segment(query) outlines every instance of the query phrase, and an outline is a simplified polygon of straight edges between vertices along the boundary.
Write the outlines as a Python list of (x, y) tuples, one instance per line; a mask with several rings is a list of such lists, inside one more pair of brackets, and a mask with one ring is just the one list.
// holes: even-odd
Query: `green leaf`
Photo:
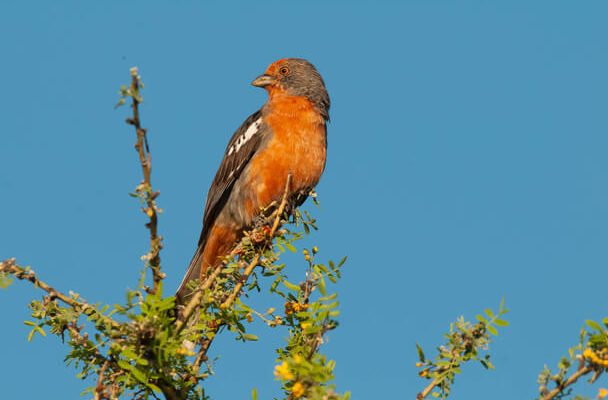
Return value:
[(245, 333), (242, 336), (243, 340), (250, 341), (255, 341), (259, 340), (258, 336), (257, 336), (253, 334)]
[(137, 368), (133, 366), (130, 371), (133, 376), (134, 377), (140, 382), (148, 386), (148, 380), (144, 372)]
[(487, 316), (492, 319), (494, 318), (494, 315), (491, 309), (490, 308), (486, 308), (484, 311)]
[(504, 327), (509, 326), (509, 322), (501, 319), (495, 319), (494, 322), (494, 324), (500, 327)]
[(488, 323), (488, 322), (485, 317), (484, 317), (481, 315), (476, 315), (476, 317), (475, 318), (482, 323), (487, 325)]
[(37, 332), (41, 335), (41, 336), (46, 337), (46, 333), (45, 332), (40, 326), (37, 326), (33, 329)]
[(326, 285), (325, 280), (321, 277), (318, 282), (318, 288), (320, 292), (323, 296), (326, 296), (327, 294)]
[(486, 325), (487, 330), (492, 334), (496, 336), (498, 335), (498, 332), (496, 328), (491, 325)]
[(128, 362), (124, 360), (118, 360), (118, 363), (119, 367), (126, 371), (130, 371), (132, 369), (132, 365)]
[(416, 343), (416, 347), (418, 356), (420, 362), (424, 363), (425, 361), (425, 356), (422, 347), (418, 344), (420, 343)]
[(80, 393), (80, 396), (83, 396), (88, 393), (93, 393), (95, 389), (95, 387), (89, 387), (84, 390), (84, 391)]
[(599, 332), (603, 332), (603, 329), (600, 324), (592, 320), (585, 320), (586, 324), (593, 329), (599, 331)]
[(5, 273), (0, 273), (0, 289), (4, 289), (11, 285), (13, 281), (13, 279), (9, 277), (9, 275)]
[(121, 351), (121, 355), (122, 355), (126, 358), (133, 360), (137, 359), (138, 357), (138, 356), (133, 350), (129, 348), (126, 348)]
[(32, 341), (35, 334), (36, 333), (38, 332), (41, 336), (45, 337), (46, 335), (45, 331), (39, 326), (35, 325), (31, 331), (29, 333), (27, 338), (28, 342), (31, 342)]
[(253, 390), (252, 388), (252, 400), (256, 400), (258, 399), (258, 395), (257, 390), (255, 387)]
[(120, 98), (114, 108), (116, 109), (125, 104), (125, 102), (126, 102), (124, 98)]
[(290, 290), (294, 291), (299, 292), (300, 288), (300, 286), (298, 285), (296, 285), (286, 280), (283, 280), (282, 283)]

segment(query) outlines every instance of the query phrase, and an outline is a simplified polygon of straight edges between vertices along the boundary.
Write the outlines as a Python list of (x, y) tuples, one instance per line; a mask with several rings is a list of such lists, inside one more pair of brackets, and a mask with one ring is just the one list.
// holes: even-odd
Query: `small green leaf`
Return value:
[(138, 358), (138, 356), (133, 350), (129, 348), (126, 348), (122, 350), (121, 354), (125, 357), (129, 359), (134, 360)]
[(2, 273), (0, 273), (0, 289), (4, 289), (11, 285), (12, 281), (13, 282), (12, 278), (10, 278), (8, 274)]
[(300, 286), (298, 285), (296, 285), (286, 280), (283, 280), (282, 283), (290, 290), (298, 292), (300, 290)]
[(420, 362), (424, 363), (425, 361), (425, 356), (422, 347), (418, 344), (420, 343), (416, 343), (416, 347), (418, 356)]
[(133, 376), (140, 382), (144, 384), (148, 384), (148, 380), (144, 372), (135, 367), (132, 367), (130, 371)]
[(132, 369), (132, 365), (128, 362), (124, 360), (118, 360), (118, 363), (119, 367), (126, 371), (130, 371)]
[(258, 395), (257, 390), (255, 387), (253, 390), (252, 388), (252, 400), (256, 400), (258, 399)]
[(487, 325), (486, 327), (488, 331), (492, 334), (496, 336), (498, 335), (498, 332), (496, 328), (491, 325)]
[(318, 288), (320, 292), (323, 296), (326, 296), (327, 294), (326, 285), (325, 280), (321, 277), (318, 282)]
[(599, 331), (599, 332), (603, 332), (603, 329), (600, 324), (592, 320), (585, 320), (586, 324), (593, 329)]
[(509, 326), (509, 322), (501, 319), (495, 319), (494, 322), (494, 324), (500, 327), (504, 327)]

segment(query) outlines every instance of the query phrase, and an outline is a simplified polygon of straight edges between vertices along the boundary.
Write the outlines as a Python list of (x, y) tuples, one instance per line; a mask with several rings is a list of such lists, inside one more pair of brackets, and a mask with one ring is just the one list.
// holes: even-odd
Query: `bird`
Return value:
[(259, 110), (250, 115), (234, 133), (228, 143), (219, 167), (208, 191), (203, 216), (203, 224), (196, 250), (176, 294), (177, 304), (184, 304), (192, 294), (189, 282), (203, 279), (209, 269), (219, 265), (243, 237), (245, 231), (253, 226), (264, 208), (281, 201), (285, 193), (288, 178), (287, 197), (298, 206), (305, 201), (308, 193), (317, 185), (325, 168), (327, 152), (327, 125), (329, 121), (330, 98), (323, 79), (313, 64), (303, 58), (282, 58), (270, 64), (263, 74), (254, 79), (251, 84), (267, 90), (268, 100)]

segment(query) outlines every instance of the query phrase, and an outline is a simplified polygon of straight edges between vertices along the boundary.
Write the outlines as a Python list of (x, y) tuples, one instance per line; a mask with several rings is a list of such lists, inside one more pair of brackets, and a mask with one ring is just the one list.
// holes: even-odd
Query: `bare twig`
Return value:
[(161, 272), (160, 259), (160, 252), (162, 248), (162, 238), (158, 234), (158, 209), (155, 200), (161, 192), (153, 191), (151, 180), (151, 156), (147, 139), (147, 130), (142, 128), (139, 113), (139, 106), (141, 99), (139, 94), (140, 88), (140, 80), (137, 67), (131, 68), (131, 75), (132, 79), (130, 89), (133, 114), (132, 118), (127, 119), (127, 123), (133, 125), (135, 129), (137, 138), (135, 148), (138, 153), (143, 175), (143, 180), (140, 189), (144, 194), (144, 198), (146, 203), (146, 207), (143, 211), (148, 215), (149, 221), (146, 225), (150, 233), (150, 240), (149, 265), (152, 272), (153, 280), (153, 288), (148, 292), (156, 293), (164, 276)]
[(105, 372), (109, 364), (109, 361), (105, 361), (98, 373), (98, 379), (97, 384), (95, 388), (94, 397), (95, 400), (99, 400), (108, 399), (109, 397), (105, 389), (104, 382)]
[(437, 379), (434, 379), (424, 390), (417, 394), (416, 399), (417, 400), (421, 400), (426, 398), (432, 391), (436, 386), (440, 384), (441, 380)]

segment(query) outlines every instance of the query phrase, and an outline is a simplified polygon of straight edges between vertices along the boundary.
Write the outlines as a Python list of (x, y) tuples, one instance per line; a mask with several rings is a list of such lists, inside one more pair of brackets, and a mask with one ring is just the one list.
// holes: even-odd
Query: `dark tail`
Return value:
[(193, 280), (198, 281), (200, 277), (203, 251), (204, 251), (205, 243), (203, 242), (199, 244), (199, 245), (192, 259), (191, 260), (185, 275), (180, 284), (178, 289), (176, 293), (176, 303), (178, 306), (183, 304), (187, 302), (191, 294), (191, 290), (188, 289), (188, 283)]

